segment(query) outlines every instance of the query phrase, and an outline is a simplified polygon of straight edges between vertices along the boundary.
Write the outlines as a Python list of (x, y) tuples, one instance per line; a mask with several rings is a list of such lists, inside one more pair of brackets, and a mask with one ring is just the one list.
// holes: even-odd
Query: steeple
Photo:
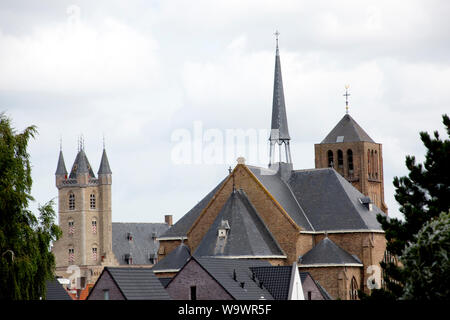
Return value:
[[(271, 131), (269, 139), (270, 143), (270, 157), (269, 168), (276, 162), (292, 163), (289, 143), (290, 139), (289, 135), (283, 87), (280, 58), (278, 44), (279, 31), (275, 31), (276, 41), (276, 54), (275, 61), (274, 84), (273, 97), (272, 114)], [(278, 144), (279, 154), (278, 161), (276, 161), (275, 148), (275, 144)], [(281, 145), (284, 144), (285, 152), (284, 161), (282, 161), (283, 155)]]

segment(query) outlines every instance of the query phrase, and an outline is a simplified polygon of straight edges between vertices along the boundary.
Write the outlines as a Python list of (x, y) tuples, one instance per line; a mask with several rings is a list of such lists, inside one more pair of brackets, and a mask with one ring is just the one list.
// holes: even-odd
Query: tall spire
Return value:
[[(274, 35), (276, 36), (276, 54), (275, 61), (274, 84), (273, 97), (272, 114), (271, 131), (269, 139), (270, 143), (270, 158), (269, 167), (276, 162), (275, 159), (275, 145), (279, 144), (279, 157), (277, 162), (281, 162), (292, 163), (289, 144), (290, 137), (288, 127), (285, 103), (280, 60), (278, 41), (278, 37), (280, 33), (277, 30)], [(284, 144), (285, 150), (285, 155), (284, 157), (285, 161), (282, 161), (283, 155), (281, 145)]]

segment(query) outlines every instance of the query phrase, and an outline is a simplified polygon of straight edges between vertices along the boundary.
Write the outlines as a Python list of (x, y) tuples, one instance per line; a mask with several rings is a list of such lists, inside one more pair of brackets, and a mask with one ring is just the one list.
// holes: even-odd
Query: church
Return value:
[[(277, 38), (270, 138), (270, 156), (268, 167), (258, 167), (247, 164), (244, 158), (238, 158), (236, 166), (202, 199), (173, 225), (169, 216), (163, 224), (154, 224), (153, 241), (142, 242), (138, 251), (144, 252), (143, 266), (151, 267), (158, 278), (173, 278), (191, 256), (198, 258), (264, 260), (275, 266), (289, 266), (296, 262), (300, 272), (307, 272), (325, 288), (332, 298), (346, 300), (357, 299), (358, 289), (367, 293), (383, 284), (379, 263), (387, 257), (384, 232), (376, 218), (377, 214), (387, 215), (387, 207), (384, 202), (382, 145), (373, 141), (360, 125), (347, 112), (323, 140), (315, 145), (315, 169), (295, 169), (291, 155), (290, 140), (284, 95), (279, 48)], [(123, 244), (127, 227), (115, 232), (111, 209), (111, 169), (104, 149), (96, 179), (81, 145), (69, 177), (66, 170), (61, 150), (56, 171), (56, 182), (59, 192), (59, 219), (64, 235), (54, 246), (58, 272), (66, 276), (69, 265), (78, 265), (84, 281), (95, 281), (104, 266), (115, 266), (125, 263), (134, 265), (134, 256), (126, 253), (134, 239), (131, 231), (126, 232), (127, 245)], [(119, 253), (118, 247), (127, 248)]]

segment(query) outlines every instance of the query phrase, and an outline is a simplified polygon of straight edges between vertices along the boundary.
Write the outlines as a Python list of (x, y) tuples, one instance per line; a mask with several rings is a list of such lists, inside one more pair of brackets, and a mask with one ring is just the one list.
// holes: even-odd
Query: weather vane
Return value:
[(343, 96), (345, 96), (346, 100), (346, 114), (348, 114), (348, 98), (350, 95), (348, 92), (349, 85), (347, 85), (349, 84), (345, 85), (346, 92), (345, 93)]

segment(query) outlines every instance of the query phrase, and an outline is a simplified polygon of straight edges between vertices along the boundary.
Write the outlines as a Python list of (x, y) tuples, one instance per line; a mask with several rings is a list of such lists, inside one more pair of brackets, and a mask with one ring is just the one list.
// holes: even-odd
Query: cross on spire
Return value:
[(348, 115), (348, 98), (350, 95), (348, 92), (349, 85), (345, 85), (345, 90), (346, 88), (345, 94), (342, 96), (345, 96), (346, 100), (346, 112)]
[(278, 38), (280, 34), (278, 30), (276, 30), (274, 34), (276, 38), (276, 47), (278, 50)]

